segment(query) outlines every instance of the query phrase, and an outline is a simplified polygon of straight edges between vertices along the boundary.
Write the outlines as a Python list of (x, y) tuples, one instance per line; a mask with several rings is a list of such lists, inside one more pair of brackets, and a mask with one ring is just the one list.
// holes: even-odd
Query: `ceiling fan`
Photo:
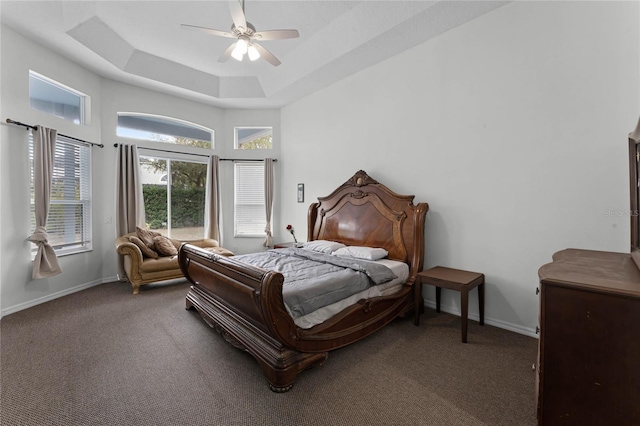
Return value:
[(294, 29), (267, 30), (257, 32), (255, 28), (250, 22), (246, 21), (244, 9), (244, 0), (238, 1), (234, 0), (229, 3), (233, 22), (230, 32), (203, 27), (185, 24), (180, 24), (183, 28), (206, 33), (211, 35), (231, 38), (235, 38), (237, 41), (230, 45), (223, 53), (217, 61), (224, 62), (231, 57), (239, 61), (243, 60), (245, 53), (251, 61), (262, 58), (275, 66), (282, 64), (273, 54), (256, 41), (263, 41), (287, 39), (299, 37), (299, 32)]

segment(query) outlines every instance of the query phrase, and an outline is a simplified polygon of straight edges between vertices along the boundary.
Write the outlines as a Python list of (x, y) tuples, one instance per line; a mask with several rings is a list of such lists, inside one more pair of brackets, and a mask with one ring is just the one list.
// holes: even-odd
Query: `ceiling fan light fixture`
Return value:
[(245, 54), (247, 53), (249, 44), (249, 39), (246, 35), (242, 35), (238, 37), (238, 40), (236, 45), (236, 49), (239, 49), (240, 53), (244, 55)]
[(237, 43), (236, 46), (231, 53), (231, 57), (232, 57), (238, 61), (242, 61), (243, 59), (244, 54), (242, 51), (242, 47), (241, 49)]
[(252, 61), (254, 61), (260, 58), (260, 54), (259, 52), (253, 44), (250, 44), (247, 51), (249, 59)]

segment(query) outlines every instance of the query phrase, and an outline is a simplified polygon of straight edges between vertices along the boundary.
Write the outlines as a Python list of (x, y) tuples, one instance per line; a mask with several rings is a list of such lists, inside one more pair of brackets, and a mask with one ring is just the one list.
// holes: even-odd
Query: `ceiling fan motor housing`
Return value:
[(252, 24), (247, 21), (246, 23), (247, 27), (242, 31), (236, 27), (235, 22), (231, 27), (231, 32), (237, 37), (241, 35), (245, 35), (249, 37), (251, 37), (256, 33), (256, 29), (255, 28)]

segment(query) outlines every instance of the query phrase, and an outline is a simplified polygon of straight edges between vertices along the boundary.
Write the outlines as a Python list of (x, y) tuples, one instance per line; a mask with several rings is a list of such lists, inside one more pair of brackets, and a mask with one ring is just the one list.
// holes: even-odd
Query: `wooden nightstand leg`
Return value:
[(422, 284), (419, 282), (414, 282), (414, 304), (415, 302), (414, 311), (414, 325), (419, 327), (420, 311), (422, 299)]
[(462, 333), (462, 342), (465, 343), (467, 342), (467, 331), (468, 309), (468, 290), (466, 287), (461, 290), (461, 311)]
[(480, 320), (479, 323), (480, 325), (484, 325), (484, 280), (482, 283), (478, 285), (478, 289), (479, 311), (479, 316)]
[(440, 307), (441, 293), (441, 289), (440, 287), (436, 287), (436, 312), (439, 313), (440, 313)]

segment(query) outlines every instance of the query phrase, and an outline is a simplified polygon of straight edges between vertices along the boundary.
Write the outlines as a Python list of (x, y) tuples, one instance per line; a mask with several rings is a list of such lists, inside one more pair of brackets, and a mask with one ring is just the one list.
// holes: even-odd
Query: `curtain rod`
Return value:
[[(170, 150), (166, 150), (157, 148), (153, 148), (139, 147), (142, 149), (170, 153), (190, 155), (206, 157), (210, 157), (209, 155), (205, 154), (188, 153), (184, 152)], [(221, 158), (218, 160), (222, 161), (255, 162), (263, 162), (263, 159), (233, 159)], [(115, 143), (113, 146), (117, 148), (119, 144)], [(277, 159), (273, 159), (274, 162), (277, 162)]]
[[(7, 117), (6, 121), (7, 123), (25, 127), (29, 129), (36, 130), (37, 130), (37, 126), (35, 126), (15, 121)], [(104, 145), (87, 141), (77, 138), (62, 134), (59, 135), (61, 136), (70, 139), (85, 143), (102, 148), (104, 147)]]

